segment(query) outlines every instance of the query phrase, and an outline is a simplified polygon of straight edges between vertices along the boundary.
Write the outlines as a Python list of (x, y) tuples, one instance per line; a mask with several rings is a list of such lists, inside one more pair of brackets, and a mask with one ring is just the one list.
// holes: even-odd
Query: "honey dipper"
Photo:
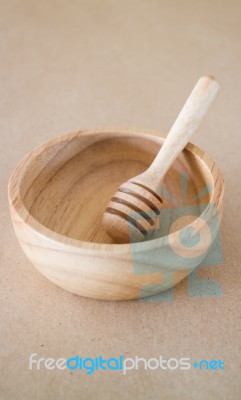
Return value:
[(102, 223), (107, 234), (119, 243), (137, 242), (144, 240), (151, 239), (151, 235), (155, 229), (159, 224), (160, 213), (162, 206), (162, 200), (158, 192), (162, 179), (179, 154), (181, 153), (198, 127), (202, 119), (208, 110), (219, 90), (220, 86), (212, 76), (203, 76), (198, 81), (183, 107), (156, 157), (148, 169), (141, 174), (132, 178), (121, 185), (110, 201), (104, 212), (102, 219)]

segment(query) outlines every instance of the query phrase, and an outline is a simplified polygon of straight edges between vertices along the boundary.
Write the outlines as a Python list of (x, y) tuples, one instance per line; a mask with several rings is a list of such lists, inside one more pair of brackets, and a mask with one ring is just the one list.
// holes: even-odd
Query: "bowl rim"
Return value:
[[(155, 137), (157, 141), (163, 142), (168, 133), (162, 131), (144, 128), (116, 126), (90, 129), (83, 129), (55, 137), (49, 141), (38, 146), (24, 156), (17, 164), (11, 174), (8, 185), (8, 196), (9, 204), (17, 214), (20, 222), (31, 228), (37, 234), (43, 236), (50, 241), (63, 245), (78, 248), (82, 251), (105, 253), (108, 251), (112, 253), (119, 254), (127, 252), (130, 253), (130, 248), (134, 243), (127, 243), (123, 244), (115, 243), (95, 243), (72, 238), (51, 230), (33, 217), (25, 206), (20, 196), (21, 179), (32, 161), (33, 157), (40, 154), (46, 147), (50, 147), (65, 140), (72, 139), (77, 136), (87, 135), (116, 133), (126, 135), (130, 134), (141, 137)], [(202, 218), (207, 211), (209, 204), (216, 204), (218, 199), (222, 198), (224, 190), (223, 180), (223, 176), (215, 161), (204, 151), (194, 144), (189, 142), (185, 149), (194, 154), (208, 170), (212, 178), (213, 188), (208, 206), (203, 211), (198, 218)], [(157, 242), (178, 234), (181, 231), (176, 231), (160, 238), (151, 239), (147, 241), (139, 242), (134, 244), (142, 243), (144, 247), (148, 246), (148, 249), (157, 248)], [(214, 181), (212, 172), (214, 167), (222, 180), (222, 188), (218, 196), (217, 191)], [(15, 225), (16, 220), (12, 221)], [(205, 156), (205, 160), (201, 157)]]

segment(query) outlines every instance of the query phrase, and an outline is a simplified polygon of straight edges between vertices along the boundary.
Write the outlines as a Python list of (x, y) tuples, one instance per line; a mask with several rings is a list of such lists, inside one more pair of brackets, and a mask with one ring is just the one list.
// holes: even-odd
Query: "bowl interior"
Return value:
[[(113, 243), (112, 239), (104, 231), (101, 222), (102, 215), (109, 200), (120, 184), (144, 171), (154, 159), (161, 146), (162, 139), (151, 135), (130, 133), (113, 132), (113, 133), (73, 134), (39, 148), (25, 172), (20, 187), (21, 198), (26, 209), (36, 220), (49, 229), (65, 236), (83, 241), (99, 243)], [(201, 214), (204, 205), (209, 203), (211, 194), (209, 190), (205, 191), (208, 181), (212, 180), (211, 172), (195, 153), (187, 149), (178, 158), (165, 176), (161, 186), (161, 194), (163, 198), (163, 206), (165, 210), (177, 207), (194, 205), (196, 215)]]

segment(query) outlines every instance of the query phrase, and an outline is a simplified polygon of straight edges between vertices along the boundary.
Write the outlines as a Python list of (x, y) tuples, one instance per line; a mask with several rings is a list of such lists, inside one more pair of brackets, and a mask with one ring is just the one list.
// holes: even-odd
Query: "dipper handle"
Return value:
[(203, 76), (198, 81), (187, 100), (172, 127), (162, 147), (151, 165), (146, 172), (149, 175), (155, 176), (155, 181), (157, 182), (161, 180), (176, 158), (186, 146), (193, 134), (199, 126), (202, 119), (210, 107), (220, 88), (220, 86), (212, 76)]

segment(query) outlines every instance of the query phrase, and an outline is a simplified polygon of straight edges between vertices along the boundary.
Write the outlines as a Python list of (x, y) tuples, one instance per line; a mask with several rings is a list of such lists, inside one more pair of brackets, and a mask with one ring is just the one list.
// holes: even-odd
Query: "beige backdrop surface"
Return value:
[[(220, 400), (237, 400), (241, 398), (241, 310), (240, 231), (241, 219), (240, 158), (241, 136), (241, 58), (240, 54), (241, 34), (241, 1), (207, 0), (203, 1), (173, 0), (44, 0), (39, 2), (32, 0), (0, 0), (0, 105), (1, 173), (0, 198), (1, 337), (0, 341), (1, 369), (0, 378), (1, 400), (111, 399)], [(32, 266), (19, 247), (10, 220), (7, 199), (7, 184), (11, 171), (19, 160), (34, 147), (60, 134), (84, 128), (119, 125), (168, 130), (189, 92), (199, 76), (206, 73), (214, 74), (222, 86), (222, 91), (210, 113), (193, 139), (194, 143), (202, 147), (216, 160), (224, 174), (226, 185), (223, 220), (221, 230), (224, 258), (224, 265), (203, 269), (200, 276), (218, 281), (222, 285), (223, 296), (216, 298), (189, 298), (186, 280), (175, 288), (175, 300), (170, 303), (145, 303), (138, 301), (115, 303), (102, 302), (76, 296), (62, 290), (41, 276)], [(110, 356), (177, 357), (189, 357), (193, 360), (219, 358), (225, 362), (225, 371), (130, 371), (125, 377), (119, 372), (98, 371), (90, 376), (74, 371), (29, 371), (28, 358), (32, 352), (44, 357), (70, 357), (78, 354), (84, 357)]]

